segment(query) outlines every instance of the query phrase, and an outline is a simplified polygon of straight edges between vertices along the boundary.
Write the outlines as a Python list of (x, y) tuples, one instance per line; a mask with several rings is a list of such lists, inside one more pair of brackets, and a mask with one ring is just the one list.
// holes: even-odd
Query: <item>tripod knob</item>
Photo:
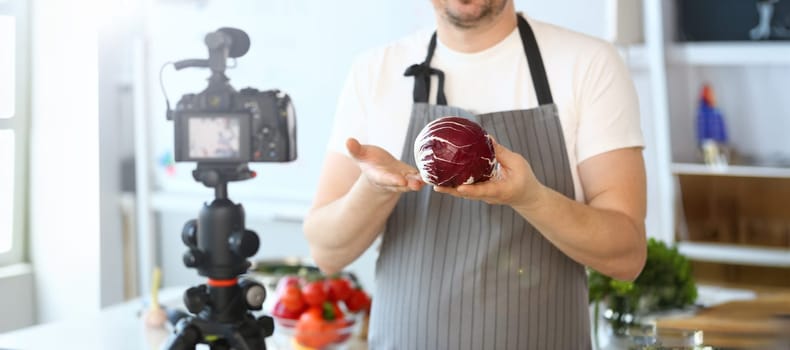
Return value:
[(273, 318), (269, 316), (262, 316), (256, 320), (259, 326), (263, 331), (264, 335), (264, 337), (268, 337), (272, 335), (274, 331), (275, 326), (274, 323)]
[(205, 306), (209, 299), (209, 294), (205, 285), (201, 285), (197, 287), (192, 287), (186, 290), (183, 299), (185, 305), (190, 312), (194, 314), (198, 314)]
[(187, 221), (184, 226), (182, 230), (182, 239), (183, 243), (189, 247), (197, 247), (197, 220), (193, 219)]
[(259, 239), (256, 233), (250, 230), (243, 230), (245, 231), (234, 232), (228, 239), (230, 249), (238, 255), (245, 258), (253, 256), (259, 250)]
[(190, 250), (183, 254), (183, 262), (186, 267), (193, 268), (197, 267), (202, 264), (205, 259), (205, 254), (196, 248), (190, 248)]
[(264, 287), (260, 283), (247, 279), (241, 279), (239, 284), (242, 290), (248, 309), (257, 311), (262, 309), (262, 306), (266, 298), (266, 291)]

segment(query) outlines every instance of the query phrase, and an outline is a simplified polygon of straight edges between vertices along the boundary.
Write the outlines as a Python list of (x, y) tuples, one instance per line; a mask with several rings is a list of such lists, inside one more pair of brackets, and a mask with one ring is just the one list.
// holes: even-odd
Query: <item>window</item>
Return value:
[(0, 0), (0, 266), (22, 261), (24, 246), (23, 237), (26, 201), (27, 138), (28, 126), (27, 105), (28, 98), (27, 83), (27, 44), (28, 33), (27, 0)]

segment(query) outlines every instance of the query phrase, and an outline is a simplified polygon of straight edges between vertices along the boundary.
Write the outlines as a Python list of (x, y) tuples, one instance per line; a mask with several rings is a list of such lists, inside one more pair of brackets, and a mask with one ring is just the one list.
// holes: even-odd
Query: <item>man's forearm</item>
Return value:
[(634, 280), (641, 271), (646, 257), (646, 243), (643, 224), (636, 223), (623, 213), (617, 211), (592, 207), (568, 198), (552, 190), (544, 188), (541, 200), (536, 202), (540, 204), (527, 207), (513, 207), (517, 212), (529, 222), (560, 250), (573, 259), (602, 273), (618, 279), (627, 280)]
[(346, 195), (321, 207), (312, 210), (305, 220), (303, 228), (311, 250), (312, 255), (317, 264), (324, 272), (331, 273), (338, 272), (362, 254), (372, 243), (378, 235), (389, 215), (398, 201), (400, 194), (395, 192), (385, 193), (374, 191), (369, 183), (360, 176)]

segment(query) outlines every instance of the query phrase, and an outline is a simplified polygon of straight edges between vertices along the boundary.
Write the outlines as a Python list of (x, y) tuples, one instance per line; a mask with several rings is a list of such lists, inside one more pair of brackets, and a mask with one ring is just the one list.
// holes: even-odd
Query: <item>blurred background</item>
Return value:
[[(207, 57), (204, 35), (221, 27), (242, 28), (251, 37), (251, 48), (227, 74), (235, 88), (279, 89), (291, 95), (297, 114), (299, 159), (292, 163), (256, 163), (257, 179), (230, 184), (230, 198), (245, 205), (248, 226), (260, 235), (261, 247), (254, 260), (310, 257), (300, 227), (316, 186), (338, 94), (355, 55), (417, 30), (433, 28), (433, 12), (429, 0), (374, 1), (356, 0), (0, 0), (0, 311), (0, 332), (71, 318), (146, 295), (154, 266), (162, 267), (163, 287), (182, 287), (203, 282), (194, 269), (183, 267), (181, 228), (214, 193), (191, 178), (192, 163), (173, 163), (173, 124), (166, 120), (164, 87), (172, 105), (185, 93), (197, 93), (205, 87), (208, 69), (176, 70), (164, 64), (182, 59)], [(790, 289), (790, 117), (790, 99), (786, 98), (790, 63), (790, 1), (516, 0), (516, 8), (529, 16), (604, 39), (617, 45), (629, 67), (639, 94), (649, 188), (648, 235), (675, 247), (691, 262), (697, 283), (713, 286), (701, 298), (755, 297), (763, 292)], [(367, 288), (374, 290), (375, 245), (349, 268)]]

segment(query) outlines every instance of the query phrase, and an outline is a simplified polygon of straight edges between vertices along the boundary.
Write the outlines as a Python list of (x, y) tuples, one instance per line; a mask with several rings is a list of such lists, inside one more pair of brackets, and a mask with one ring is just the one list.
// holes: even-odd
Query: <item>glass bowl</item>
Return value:
[(326, 332), (306, 333), (296, 329), (297, 320), (295, 320), (273, 317), (275, 322), (275, 331), (271, 338), (277, 349), (312, 350), (345, 350), (349, 349), (348, 345), (353, 338), (359, 336), (360, 326), (364, 318), (363, 314), (346, 314), (343, 319), (334, 321), (327, 321)]

